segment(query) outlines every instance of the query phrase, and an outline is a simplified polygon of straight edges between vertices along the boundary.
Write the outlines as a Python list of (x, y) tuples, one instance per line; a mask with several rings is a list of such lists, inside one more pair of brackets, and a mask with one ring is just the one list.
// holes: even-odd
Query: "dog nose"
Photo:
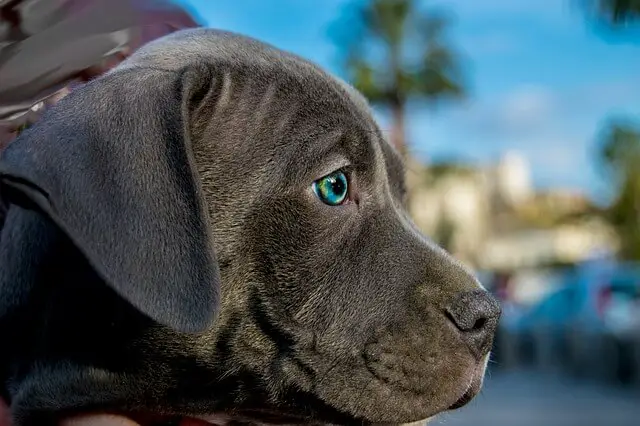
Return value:
[(491, 348), (491, 346), (501, 312), (500, 302), (488, 292), (483, 290), (478, 290), (460, 293), (445, 310), (446, 315), (459, 331), (463, 339), (474, 355), (480, 358), (486, 354)]

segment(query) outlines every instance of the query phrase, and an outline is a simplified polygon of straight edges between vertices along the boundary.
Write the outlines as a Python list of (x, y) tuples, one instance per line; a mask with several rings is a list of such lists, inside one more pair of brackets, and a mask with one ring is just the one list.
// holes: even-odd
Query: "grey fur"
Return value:
[[(374, 121), (366, 101), (353, 88), (301, 58), (244, 36), (208, 29), (180, 31), (148, 44), (117, 68), (69, 95), (7, 149), (0, 162), (0, 184), (8, 211), (0, 239), (0, 342), (0, 382), (19, 426), (52, 422), (61, 415), (98, 409), (169, 420), (174, 416), (211, 416), (245, 422), (373, 424), (413, 422), (467, 402), (479, 390), (499, 313), (498, 303), (483, 290), (471, 273), (417, 230), (404, 210), (403, 164)], [(311, 191), (313, 181), (342, 167), (349, 167), (353, 201), (337, 208), (324, 205)]]

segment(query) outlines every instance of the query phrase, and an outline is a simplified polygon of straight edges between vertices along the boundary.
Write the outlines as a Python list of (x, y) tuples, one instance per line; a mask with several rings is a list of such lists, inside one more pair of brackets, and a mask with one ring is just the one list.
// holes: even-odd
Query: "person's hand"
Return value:
[(139, 424), (131, 420), (121, 416), (103, 414), (98, 415), (89, 415), (81, 416), (62, 421), (59, 426), (140, 426)]
[[(76, 417), (62, 421), (59, 426), (141, 426), (137, 423), (124, 417), (105, 414), (100, 414), (98, 415), (85, 415)], [(0, 400), (0, 426), (11, 426), (10, 419), (10, 413), (8, 407)]]
[[(78, 416), (61, 421), (58, 426), (141, 426), (140, 424), (132, 420), (122, 416), (107, 414), (91, 414)], [(11, 426), (11, 419), (10, 412), (6, 404), (0, 399), (0, 426)], [(211, 426), (207, 422), (195, 419), (184, 419), (180, 422), (180, 426)]]

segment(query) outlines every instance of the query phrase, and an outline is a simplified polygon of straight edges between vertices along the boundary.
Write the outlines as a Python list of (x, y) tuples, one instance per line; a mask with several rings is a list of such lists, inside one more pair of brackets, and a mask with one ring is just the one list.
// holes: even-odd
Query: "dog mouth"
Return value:
[[(412, 425), (417, 423), (392, 423), (366, 422), (361, 420), (350, 422), (331, 422), (300, 416), (282, 411), (258, 410), (247, 410), (242, 412), (224, 413), (217, 413), (206, 415), (172, 416), (129, 416), (141, 426), (292, 426), (296, 425), (313, 426), (328, 426), (354, 424), (361, 426), (391, 426)], [(456, 410), (470, 403), (481, 390), (485, 372), (484, 366), (479, 365), (473, 373), (468, 385), (460, 397), (452, 404), (441, 412)]]
[(472, 401), (478, 394), (482, 388), (488, 362), (489, 355), (487, 355), (483, 363), (477, 366), (472, 375), (467, 388), (460, 398), (450, 406), (448, 407), (446, 411), (452, 411), (463, 407)]
[[(183, 426), (205, 426), (209, 425), (218, 426), (291, 426), (295, 425), (316, 426), (329, 426), (338, 425), (338, 423), (333, 423), (320, 421), (316, 421), (279, 412), (265, 411), (261, 410), (256, 412), (250, 411), (230, 415), (228, 414), (217, 414), (185, 418), (176, 425)], [(477, 366), (472, 374), (468, 385), (463, 393), (456, 401), (443, 411), (452, 411), (463, 407), (470, 403), (477, 395), (481, 390), (484, 379), (486, 363)], [(379, 423), (373, 422), (369, 423), (358, 421), (358, 425), (377, 426), (393, 426), (408, 425), (404, 423)]]
[(458, 409), (463, 407), (473, 400), (479, 391), (479, 389), (476, 389), (474, 385), (470, 385), (470, 386), (460, 398), (454, 403), (448, 407), (446, 411), (450, 411)]
[[(129, 417), (135, 424), (143, 426), (339, 426), (344, 424), (318, 421), (289, 416), (281, 413), (267, 413), (261, 412), (254, 415), (239, 415), (217, 414), (202, 416), (139, 416), (134, 415)], [(397, 426), (412, 425), (423, 422), (403, 423), (370, 423), (359, 421), (352, 423), (361, 426)]]
[[(352, 425), (365, 426), (404, 426), (417, 424), (417, 422), (406, 423), (399, 421), (368, 421), (362, 418), (357, 419), (346, 413), (342, 413), (342, 416), (332, 416), (323, 411), (319, 418), (314, 415), (308, 416), (295, 410), (290, 410), (284, 407), (269, 407), (253, 408), (248, 407), (208, 414), (195, 414), (168, 416), (163, 415), (155, 416), (129, 416), (141, 426), (291, 426), (295, 425), (314, 426)], [(431, 412), (422, 422), (437, 416), (441, 413), (459, 409), (470, 403), (478, 394), (482, 388), (489, 357), (488, 353), (484, 360), (468, 370), (466, 376), (466, 384), (458, 387), (458, 397), (449, 405), (443, 405), (435, 412)]]

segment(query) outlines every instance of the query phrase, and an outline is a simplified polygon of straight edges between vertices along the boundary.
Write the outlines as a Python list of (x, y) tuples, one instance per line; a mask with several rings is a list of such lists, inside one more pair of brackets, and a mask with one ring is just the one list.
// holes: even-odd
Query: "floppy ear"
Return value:
[[(6, 149), (0, 162), (0, 183), (5, 201), (43, 212), (64, 232), (106, 283), (138, 309), (156, 321), (185, 332), (203, 331), (213, 322), (219, 303), (219, 272), (213, 248), (207, 214), (193, 157), (190, 135), (190, 113), (212, 87), (214, 77), (206, 65), (198, 65), (178, 71), (138, 68), (117, 70), (91, 82), (64, 98), (37, 123), (21, 135)], [(0, 307), (10, 302), (0, 300)]]

